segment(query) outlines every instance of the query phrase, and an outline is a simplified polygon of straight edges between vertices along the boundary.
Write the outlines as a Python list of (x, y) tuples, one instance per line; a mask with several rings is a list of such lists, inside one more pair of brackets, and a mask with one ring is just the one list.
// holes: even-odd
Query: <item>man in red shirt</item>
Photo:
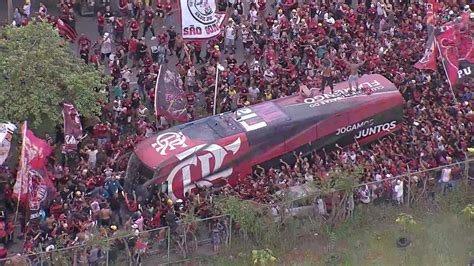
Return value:
[(97, 12), (97, 16), (98, 32), (101, 37), (102, 37), (104, 33), (105, 18), (103, 14), (101, 12)]
[(164, 25), (167, 25), (168, 22), (170, 17), (171, 17), (173, 10), (173, 5), (170, 0), (167, 0), (165, 4), (164, 5), (165, 16), (164, 21)]
[(119, 0), (119, 9), (123, 17), (127, 17), (128, 15), (128, 5), (127, 7), (128, 1), (126, 0)]
[(95, 135), (98, 140), (98, 144), (100, 145), (108, 141), (109, 125), (105, 123), (99, 123), (101, 124), (96, 124), (93, 128), (94, 135)]
[(138, 45), (138, 41), (132, 34), (132, 36), (128, 43), (128, 48), (129, 58), (131, 58), (133, 63), (132, 66), (132, 68), (136, 66), (138, 63), (137, 57)]
[(115, 22), (114, 28), (115, 38), (115, 42), (118, 43), (122, 41), (123, 39), (125, 28), (125, 22), (123, 18), (121, 17), (119, 17)]
[(79, 49), (82, 49), (86, 47), (90, 47), (91, 43), (91, 40), (87, 37), (83, 34), (85, 33), (81, 33), (81, 35), (79, 39), (78, 38)]
[(134, 18), (132, 18), (129, 24), (130, 29), (132, 37), (136, 39), (137, 37), (138, 39), (138, 34), (140, 27), (140, 23)]
[(153, 37), (150, 39), (153, 40), (157, 37), (155, 37), (155, 32), (152, 24), (153, 24), (154, 13), (153, 12), (150, 7), (148, 7), (145, 9), (144, 18), (144, 25), (143, 36), (141, 37), (145, 37), (148, 30), (149, 28), (152, 35)]
[(94, 52), (94, 54), (90, 56), (89, 62), (93, 64), (96, 68), (97, 70), (100, 64), (100, 51), (97, 49), (95, 49)]

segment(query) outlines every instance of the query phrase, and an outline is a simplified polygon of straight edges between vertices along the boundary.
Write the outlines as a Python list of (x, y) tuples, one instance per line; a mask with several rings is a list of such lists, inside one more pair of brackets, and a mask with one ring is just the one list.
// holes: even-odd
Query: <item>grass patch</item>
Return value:
[[(469, 203), (474, 203), (474, 192), (472, 187), (467, 190), (458, 190), (450, 192), (447, 196), (437, 198), (435, 202), (420, 203), (412, 208), (388, 205), (375, 206), (371, 205), (358, 207), (354, 212), (354, 216), (347, 222), (333, 229), (316, 227), (314, 221), (308, 219), (291, 221), (284, 232), (282, 232), (273, 250), (280, 265), (410, 265), (467, 265), (474, 256), (474, 225), (460, 215), (460, 211)], [(238, 238), (232, 244), (232, 249), (222, 256), (216, 257), (210, 257), (201, 265), (249, 265), (253, 263), (250, 259), (251, 250), (263, 248), (254, 246), (249, 243), (242, 243)], [(412, 243), (408, 248), (398, 248), (396, 242), (399, 237), (407, 236), (395, 221), (396, 217), (402, 212), (412, 215), (416, 223), (407, 233)]]

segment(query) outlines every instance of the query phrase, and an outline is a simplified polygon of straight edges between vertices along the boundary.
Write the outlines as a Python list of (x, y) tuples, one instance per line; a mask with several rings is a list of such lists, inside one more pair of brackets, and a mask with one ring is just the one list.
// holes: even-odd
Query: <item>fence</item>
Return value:
[[(232, 242), (232, 220), (229, 214), (179, 223), (176, 228), (163, 227), (134, 234), (127, 232), (118, 232), (107, 238), (92, 240), (85, 244), (56, 250), (42, 251), (32, 254), (11, 257), (6, 259), (0, 260), (0, 264), (17, 265), (87, 265), (87, 255), (99, 252), (102, 256), (97, 256), (98, 265), (137, 265), (141, 262), (146, 265), (151, 261), (156, 264), (168, 264), (214, 254), (212, 239), (221, 246), (230, 247)], [(392, 190), (385, 191), (384, 184), (400, 180), (404, 180), (404, 189), (403, 204), (412, 204), (423, 198), (431, 197), (436, 193), (446, 193), (451, 188), (458, 186), (461, 182), (474, 184), (474, 157), (469, 159), (435, 168), (413, 172), (408, 169), (406, 174), (396, 176), (377, 181), (369, 182), (352, 187), (354, 196), (367, 185), (369, 189), (371, 202), (389, 201), (394, 200)], [(443, 182), (442, 176), (447, 174), (451, 177), (449, 182)], [(286, 209), (298, 198), (283, 203)], [(274, 208), (267, 205), (261, 205), (265, 208)], [(280, 213), (292, 214), (288, 210)], [(274, 220), (279, 222), (284, 218)], [(217, 220), (218, 226), (214, 225)]]
[[(345, 220), (350, 215), (356, 204), (365, 204), (372, 203), (377, 205), (385, 203), (396, 203), (410, 206), (423, 199), (434, 199), (436, 194), (440, 194), (445, 195), (451, 190), (459, 186), (463, 183), (466, 187), (470, 184), (474, 184), (474, 158), (468, 157), (465, 161), (457, 162), (434, 168), (412, 172), (408, 167), (405, 174), (388, 177), (379, 180), (358, 184), (347, 190), (335, 188), (331, 190), (321, 190), (310, 186), (306, 186), (298, 191), (299, 197), (291, 197), (289, 192), (285, 200), (271, 206), (265, 205), (260, 205), (266, 212), (278, 216), (275, 221), (284, 221), (291, 217), (305, 217), (319, 215), (324, 217), (323, 221), (327, 223), (340, 222), (342, 219), (327, 219), (336, 216)], [(402, 181), (402, 196), (398, 199), (394, 189), (398, 180)], [(339, 206), (340, 211), (332, 212), (332, 206)], [(322, 209), (320, 202), (324, 203)], [(443, 180), (443, 175), (447, 178)]]
[(90, 239), (87, 243), (55, 250), (45, 247), (43, 251), (30, 254), (0, 259), (0, 265), (29, 265), (33, 266), (66, 265), (88, 265), (88, 257), (97, 257), (97, 265), (137, 265), (142, 264), (147, 265), (151, 262), (158, 265), (175, 263), (202, 256), (213, 255), (213, 242), (218, 247), (230, 247), (232, 237), (230, 227), (232, 222), (229, 215), (221, 215), (184, 223), (178, 223), (175, 228), (165, 227), (145, 231), (135, 234), (128, 231), (119, 231), (106, 238)]

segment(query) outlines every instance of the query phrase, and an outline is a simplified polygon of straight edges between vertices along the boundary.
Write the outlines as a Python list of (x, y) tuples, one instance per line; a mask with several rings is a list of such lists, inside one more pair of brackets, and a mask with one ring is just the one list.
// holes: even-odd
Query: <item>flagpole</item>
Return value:
[[(20, 161), (19, 165), (20, 167), (18, 173), (17, 171), (17, 175), (20, 174), (22, 174), (23, 164), (24, 164), (23, 159), (25, 151), (25, 146), (27, 125), (27, 121), (25, 120), (23, 125), (22, 128), (22, 147), (20, 157)], [(17, 204), (14, 221), (14, 225), (16, 225), (16, 222), (18, 217), (19, 207), (21, 199), (21, 197), (23, 193), (23, 178), (20, 178), (20, 192), (18, 196), (17, 194)]]
[(155, 89), (154, 98), (155, 96), (154, 103), (155, 115), (155, 119), (158, 127), (159, 124), (159, 121), (157, 120), (158, 114), (157, 104), (158, 90), (158, 86), (159, 80), (161, 73), (162, 68), (162, 64), (161, 63), (159, 69), (158, 74), (156, 80)]
[(438, 41), (437, 43), (437, 39), (435, 36), (434, 41), (435, 43), (439, 52), (439, 56), (443, 66), (444, 72), (445, 70), (446, 77), (448, 81), (453, 98), (456, 104), (458, 102), (454, 93), (453, 89), (452, 84), (449, 77), (445, 63), (443, 59), (442, 50), (441, 51)]
[(217, 100), (218, 88), (219, 76), (219, 72), (224, 70), (224, 67), (218, 63), (217, 62), (216, 69), (215, 82), (214, 91), (213, 114), (214, 115), (216, 115), (217, 111)]

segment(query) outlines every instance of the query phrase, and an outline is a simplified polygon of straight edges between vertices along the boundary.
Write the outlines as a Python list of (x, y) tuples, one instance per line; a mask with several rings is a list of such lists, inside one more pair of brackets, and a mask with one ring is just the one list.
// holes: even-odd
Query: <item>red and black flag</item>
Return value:
[(160, 68), (155, 89), (155, 114), (158, 116), (164, 116), (170, 120), (175, 120), (179, 122), (187, 122), (188, 120), (186, 113), (187, 107), (187, 96), (183, 89), (183, 82), (180, 76), (177, 72), (170, 70), (163, 64)]
[(76, 40), (77, 36), (77, 32), (71, 27), (61, 19), (58, 18), (56, 24), (56, 28), (58, 29), (58, 33), (63, 37), (67, 39), (71, 42), (73, 42)]
[(436, 29), (435, 34), (440, 54), (445, 68), (446, 74), (452, 86), (453, 86), (466, 79), (474, 77), (474, 42), (471, 36), (469, 27), (469, 15), (466, 11), (462, 16), (451, 22), (449, 22)]
[(82, 138), (82, 126), (79, 118), (79, 114), (73, 105), (69, 103), (63, 103), (63, 107), (64, 129), (64, 135), (65, 139), (64, 150), (67, 152), (76, 151), (79, 140)]

